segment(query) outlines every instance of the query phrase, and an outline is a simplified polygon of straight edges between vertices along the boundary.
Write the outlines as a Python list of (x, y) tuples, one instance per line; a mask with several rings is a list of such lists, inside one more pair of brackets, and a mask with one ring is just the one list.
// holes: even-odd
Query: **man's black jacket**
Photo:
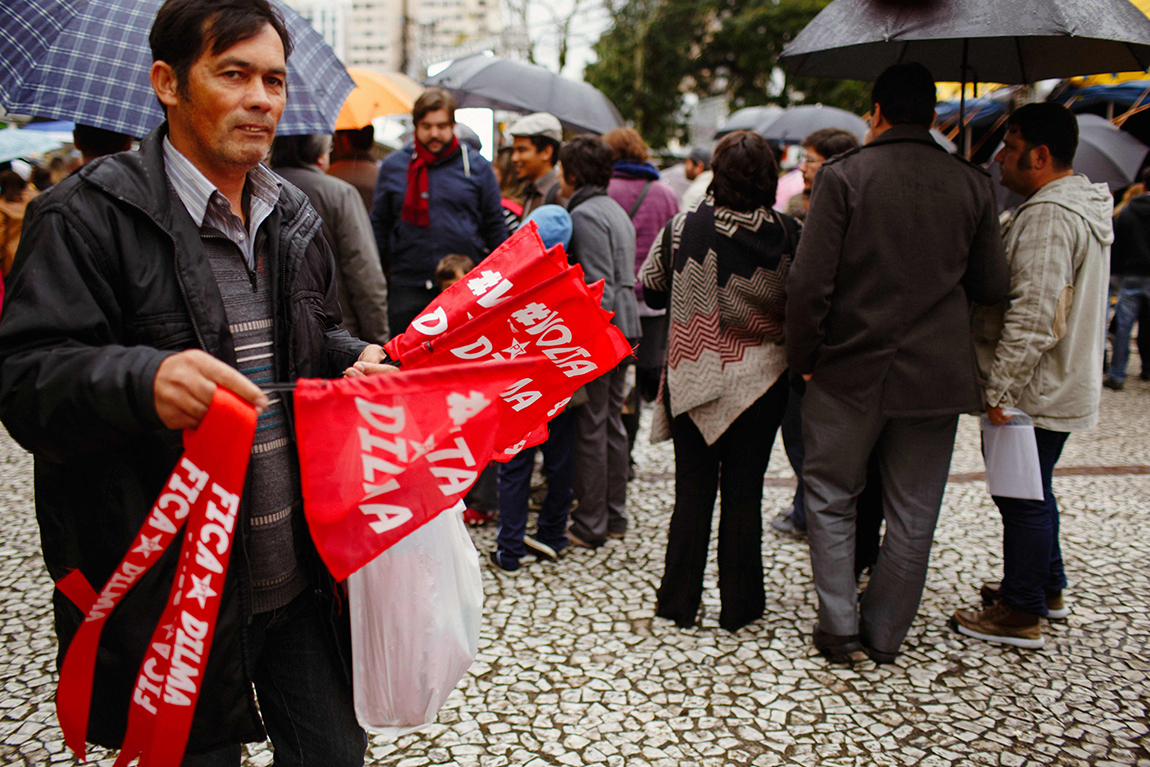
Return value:
[[(198, 347), (234, 366), (236, 359), (222, 300), (193, 219), (166, 180), (162, 148), (166, 124), (147, 137), (138, 152), (121, 153), (89, 164), (46, 194), (26, 224), (13, 269), (8, 278), (0, 328), (0, 417), (12, 436), (34, 455), (36, 507), (46, 565), (53, 581), (78, 568), (98, 592), (122, 558), (181, 453), (181, 433), (164, 428), (154, 409), (152, 383), (161, 360), (178, 351)], [(339, 329), (340, 313), (333, 276), (334, 263), (317, 215), (300, 190), (284, 184), (276, 208), (261, 227), (273, 284), (276, 380), (337, 376), (358, 357), (365, 344)], [(250, 596), (244, 535), (247, 507), (245, 502), (188, 748), (190, 753), (263, 737), (252, 691), (244, 637)], [(98, 656), (88, 740), (117, 747), (123, 738), (130, 695), (147, 642), (165, 605), (177, 562), (178, 546), (173, 546), (123, 600), (104, 627)], [(61, 659), (83, 616), (58, 590), (53, 597)], [(330, 581), (319, 565), (312, 586), (330, 594)]]
[(1111, 255), (1110, 268), (1111, 274), (1119, 276), (1150, 276), (1150, 194), (1144, 194), (1133, 198), (1116, 218), (1114, 222), (1114, 241), (1111, 247)]

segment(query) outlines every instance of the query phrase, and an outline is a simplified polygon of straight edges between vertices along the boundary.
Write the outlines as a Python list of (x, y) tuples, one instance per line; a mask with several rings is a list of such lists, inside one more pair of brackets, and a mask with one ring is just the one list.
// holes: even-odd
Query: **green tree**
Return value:
[(599, 59), (586, 67), (584, 79), (605, 93), (652, 147), (661, 147), (682, 130), (681, 115), (684, 84), (691, 72), (699, 41), (705, 30), (705, 17), (699, 17), (684, 0), (604, 0), (614, 23), (592, 48)]
[(681, 113), (683, 95), (691, 91), (701, 97), (726, 96), (732, 111), (743, 107), (773, 103), (785, 107), (801, 103), (822, 103), (861, 113), (869, 107), (868, 84), (848, 81), (792, 77), (778, 62), (784, 48), (830, 0), (605, 0), (616, 22), (593, 47), (600, 60), (586, 69), (585, 78), (605, 92), (653, 146), (661, 146), (682, 130)]

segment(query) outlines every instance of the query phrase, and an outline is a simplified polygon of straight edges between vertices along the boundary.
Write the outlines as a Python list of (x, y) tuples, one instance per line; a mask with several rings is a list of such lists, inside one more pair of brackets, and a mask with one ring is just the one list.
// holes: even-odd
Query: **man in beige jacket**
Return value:
[(960, 633), (988, 641), (1029, 648), (1043, 647), (1040, 617), (1063, 618), (1069, 613), (1061, 594), (1067, 585), (1058, 538), (1058, 510), (1051, 483), (1052, 472), (1070, 432), (1097, 425), (1101, 388), (1110, 246), (1113, 240), (1111, 219), (1112, 199), (1106, 184), (1094, 184), (1071, 169), (1078, 139), (1077, 119), (1065, 107), (1052, 103), (1026, 105), (1009, 117), (1004, 146), (995, 158), (1001, 165), (1001, 184), (1027, 198), (1003, 228), (1011, 274), (1010, 295), (1002, 305), (975, 310), (974, 336), (986, 411), (993, 424), (1002, 425), (1012, 418), (1005, 409), (1017, 408), (1034, 420), (1044, 496), (1041, 501), (994, 496), (1004, 523), (1004, 572), (1002, 582), (982, 586), (983, 611), (956, 611), (951, 623)]

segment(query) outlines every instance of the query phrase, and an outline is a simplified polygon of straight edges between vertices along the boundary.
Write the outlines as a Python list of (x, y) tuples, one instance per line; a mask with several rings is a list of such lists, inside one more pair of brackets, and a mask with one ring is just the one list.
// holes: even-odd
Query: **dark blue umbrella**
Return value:
[[(0, 105), (9, 112), (72, 121), (138, 137), (144, 136), (163, 121), (163, 114), (149, 80), (152, 58), (147, 38), (161, 0), (5, 0), (0, 5)], [(288, 63), (288, 102), (277, 132), (281, 134), (332, 133), (335, 119), (354, 82), (319, 34), (302, 17), (278, 0), (272, 0), (282, 14), (296, 47)]]

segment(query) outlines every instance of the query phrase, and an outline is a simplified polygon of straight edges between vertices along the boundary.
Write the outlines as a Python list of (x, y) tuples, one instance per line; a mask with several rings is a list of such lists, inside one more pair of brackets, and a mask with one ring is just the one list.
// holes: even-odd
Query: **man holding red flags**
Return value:
[[(36, 457), (36, 509), (48, 571), (61, 587), (53, 599), (62, 660), (82, 637), (94, 665), (80, 684), (62, 685), (57, 707), (69, 746), (82, 753), (84, 740), (115, 748), (126, 740), (157, 764), (174, 764), (172, 738), (187, 738), (185, 765), (240, 765), (241, 744), (271, 737), (278, 764), (361, 765), (367, 741), (355, 718), (342, 641), (347, 631), (332, 579), (314, 553), (301, 512), (298, 464), (287, 403), (261, 392), (260, 384), (309, 377), (359, 376), (387, 371), (382, 350), (342, 332), (330, 251), (321, 234), (321, 221), (303, 194), (262, 167), (286, 102), (286, 61), (292, 46), (282, 18), (266, 0), (166, 0), (153, 24), (151, 82), (168, 118), (133, 152), (114, 155), (87, 165), (48, 193), (27, 226), (11, 275), (0, 333), (0, 415), (11, 434)], [(196, 462), (192, 442), (181, 460), (181, 429), (195, 429), (220, 395), (217, 386), (239, 395), (232, 408), (259, 412), (246, 481), (234, 489)], [(208, 457), (240, 439), (240, 430), (223, 429), (219, 447), (197, 445)], [(152, 672), (162, 658), (172, 671), (161, 697)], [(185, 558), (171, 542), (182, 520), (189, 519)], [(99, 620), (98, 655), (84, 626)], [(189, 569), (191, 583), (172, 584), (177, 570)], [(185, 707), (165, 720), (165, 706)], [(182, 734), (170, 729), (182, 715)], [(148, 558), (147, 570), (129, 560)]]
[(461, 143), (455, 135), (455, 102), (449, 91), (430, 87), (416, 100), (412, 114), (415, 131), (413, 143), (389, 155), (381, 165), (370, 217), (389, 286), (388, 316), (391, 336), (399, 336), (436, 296), (435, 269), (441, 258), (450, 254), (464, 255), (478, 263), (509, 236), (502, 215), (500, 189), (490, 165), (476, 150)]

